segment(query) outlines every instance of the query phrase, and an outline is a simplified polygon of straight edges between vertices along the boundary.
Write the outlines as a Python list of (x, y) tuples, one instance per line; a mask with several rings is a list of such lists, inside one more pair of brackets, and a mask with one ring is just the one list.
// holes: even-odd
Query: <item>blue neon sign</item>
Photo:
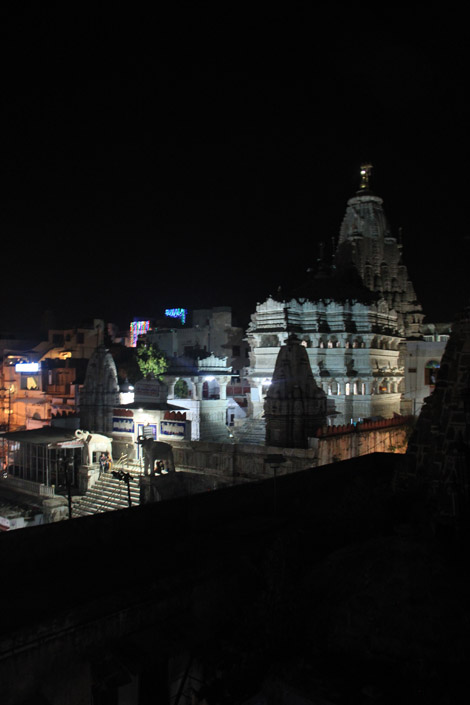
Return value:
[(168, 317), (173, 318), (179, 318), (184, 326), (185, 323), (187, 314), (187, 309), (181, 308), (172, 308), (170, 309), (166, 309), (164, 314)]

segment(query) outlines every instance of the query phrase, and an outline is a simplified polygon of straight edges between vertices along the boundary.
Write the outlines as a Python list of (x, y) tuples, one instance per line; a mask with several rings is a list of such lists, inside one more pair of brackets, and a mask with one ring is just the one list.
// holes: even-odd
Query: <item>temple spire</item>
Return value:
[(361, 179), (360, 184), (360, 190), (369, 190), (369, 185), (370, 175), (373, 168), (371, 164), (365, 164), (360, 166), (360, 172)]

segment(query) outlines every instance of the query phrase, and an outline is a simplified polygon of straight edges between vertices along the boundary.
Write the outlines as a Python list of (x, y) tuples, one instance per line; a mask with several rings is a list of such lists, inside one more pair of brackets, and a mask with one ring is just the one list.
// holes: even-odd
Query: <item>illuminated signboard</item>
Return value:
[(178, 437), (184, 439), (185, 433), (185, 422), (181, 422), (169, 421), (165, 420), (161, 421), (160, 430), (160, 434), (163, 436), (169, 436)]
[(131, 322), (130, 326), (131, 340), (131, 347), (137, 347), (137, 341), (139, 336), (144, 334), (148, 332), (150, 324), (150, 321), (135, 321)]
[(122, 433), (127, 433), (134, 434), (134, 422), (133, 418), (113, 417), (113, 432)]
[(187, 314), (187, 309), (181, 308), (172, 308), (170, 309), (166, 309), (164, 314), (168, 317), (173, 318), (179, 318), (184, 326), (185, 323)]
[(40, 363), (17, 363), (15, 366), (15, 371), (19, 372), (28, 373), (35, 373), (39, 372), (40, 368)]

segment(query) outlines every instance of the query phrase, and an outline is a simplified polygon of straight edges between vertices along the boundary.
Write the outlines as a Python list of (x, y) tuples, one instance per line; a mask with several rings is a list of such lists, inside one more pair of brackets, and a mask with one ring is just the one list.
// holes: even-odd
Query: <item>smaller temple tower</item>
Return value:
[(113, 409), (119, 405), (119, 387), (116, 367), (112, 354), (102, 345), (98, 345), (88, 364), (83, 388), (80, 397), (80, 420), (82, 428), (95, 433), (111, 434), (113, 429)]
[(314, 379), (307, 351), (295, 334), (290, 334), (285, 344), (279, 350), (271, 384), (267, 393), (264, 407), (266, 422), (266, 444), (277, 447), (306, 448), (308, 444), (308, 438), (314, 435), (318, 428), (326, 423), (326, 396), (324, 391), (318, 387)]

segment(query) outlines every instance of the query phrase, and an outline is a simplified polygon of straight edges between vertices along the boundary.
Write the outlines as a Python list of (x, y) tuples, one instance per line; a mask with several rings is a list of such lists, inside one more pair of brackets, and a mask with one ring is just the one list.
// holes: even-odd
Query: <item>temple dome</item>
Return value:
[(384, 298), (390, 309), (395, 309), (398, 314), (398, 321), (401, 335), (411, 338), (419, 337), (423, 316), (421, 307), (408, 274), (407, 267), (403, 264), (401, 243), (393, 236), (383, 209), (383, 200), (371, 191), (369, 184), (371, 165), (365, 165), (361, 170), (361, 181), (360, 188), (353, 197), (348, 200), (345, 214), (340, 229), (338, 243), (334, 259), (334, 264), (338, 273), (355, 268), (366, 288)]
[(341, 225), (339, 237), (339, 244), (351, 238), (363, 237), (377, 239), (392, 238), (391, 230), (383, 209), (383, 200), (373, 194), (369, 191), (359, 191), (356, 195), (348, 200), (346, 211)]

